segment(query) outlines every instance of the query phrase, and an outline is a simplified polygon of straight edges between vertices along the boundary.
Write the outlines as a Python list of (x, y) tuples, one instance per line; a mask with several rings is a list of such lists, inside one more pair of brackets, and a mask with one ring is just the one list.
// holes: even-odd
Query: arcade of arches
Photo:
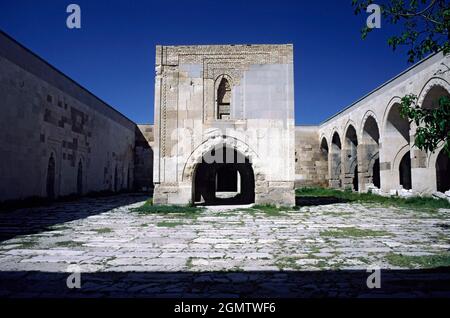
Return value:
[[(445, 192), (450, 190), (450, 171), (449, 158), (445, 153), (442, 146), (434, 153), (427, 153), (414, 147), (414, 133), (417, 128), (400, 114), (401, 102), (399, 97), (394, 97), (384, 105), (378, 104), (366, 111), (356, 109), (345, 116), (333, 118), (326, 123), (326, 127), (321, 127), (319, 146), (320, 150), (325, 156), (328, 161), (328, 174), (329, 186), (335, 188), (353, 189), (355, 191), (380, 191), (384, 193), (391, 193), (395, 191), (406, 195), (406, 190), (410, 193), (431, 193), (436, 191)], [(426, 84), (420, 89), (419, 100), (421, 107), (428, 109), (437, 109), (440, 97), (445, 96), (450, 96), (448, 82), (443, 80), (433, 80)]]

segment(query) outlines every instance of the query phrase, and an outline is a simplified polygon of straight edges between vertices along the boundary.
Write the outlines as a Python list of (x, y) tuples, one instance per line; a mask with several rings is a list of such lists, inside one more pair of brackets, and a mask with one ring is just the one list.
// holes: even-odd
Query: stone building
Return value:
[(0, 201), (17, 200), (32, 197), (46, 197), (53, 198), (75, 194), (80, 195), (92, 192), (109, 191), (117, 191), (132, 189), (134, 180), (134, 154), (136, 126), (133, 122), (5, 34), (0, 32), (0, 174)]
[(154, 129), (153, 125), (147, 124), (138, 124), (136, 132), (135, 149), (134, 174), (135, 177), (134, 184), (136, 190), (145, 191), (150, 191), (153, 187), (153, 165)]
[(294, 186), (295, 175), (294, 166), (295, 137), (294, 108), (293, 45), (208, 45), (204, 46), (158, 46), (156, 52), (154, 177), (155, 188), (154, 202), (158, 204), (186, 204), (190, 203), (223, 204), (248, 203), (295, 205)]
[(419, 105), (429, 109), (436, 108), (440, 96), (450, 96), (450, 57), (439, 54), (432, 55), (408, 69), (317, 126), (294, 126), (293, 46), (289, 45), (158, 46), (156, 50), (155, 125), (137, 125), (103, 101), (5, 34), (0, 31), (0, 202), (35, 197), (53, 198), (106, 191), (138, 190), (150, 191), (155, 183), (154, 202), (158, 204), (228, 204), (249, 203), (295, 205), (294, 187), (311, 186), (327, 186), (364, 192), (369, 190), (380, 193), (409, 195), (448, 191), (450, 187), (450, 163), (441, 146), (435, 153), (425, 153), (414, 147), (414, 136), (417, 128), (399, 115), (400, 98), (407, 94), (417, 94)]
[(323, 187), (328, 187), (328, 173), (327, 158), (326, 154), (322, 151), (318, 145), (319, 135), (318, 126), (297, 126), (295, 133), (295, 188), (316, 186)]
[[(435, 153), (426, 153), (414, 147), (414, 138), (417, 127), (399, 115), (401, 97), (407, 94), (418, 95), (418, 105), (428, 109), (437, 108), (440, 96), (450, 96), (450, 56), (440, 53), (428, 57), (382, 85), (318, 126), (308, 128), (308, 132), (303, 128), (301, 133), (297, 133), (297, 151), (298, 155), (296, 168), (299, 184), (324, 183), (335, 188), (348, 188), (358, 191), (364, 192), (370, 189), (376, 192), (405, 195), (421, 194), (430, 194), (436, 191), (444, 192), (450, 190), (450, 168), (448, 156), (444, 153), (442, 144)], [(322, 156), (316, 152), (319, 148)], [(311, 137), (306, 138), (307, 132)]]

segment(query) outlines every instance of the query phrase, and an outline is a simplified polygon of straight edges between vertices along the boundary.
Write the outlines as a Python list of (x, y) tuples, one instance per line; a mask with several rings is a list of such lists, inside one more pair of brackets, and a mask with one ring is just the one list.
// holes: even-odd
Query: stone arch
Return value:
[(342, 167), (341, 160), (341, 156), (342, 146), (341, 139), (337, 130), (333, 130), (330, 140), (330, 146), (329, 150), (330, 154), (329, 157), (329, 168), (330, 182), (329, 180), (330, 187), (336, 188), (340, 188), (342, 186), (341, 177)]
[(329, 145), (327, 140), (326, 137), (322, 136), (320, 140), (321, 140), (320, 145), (320, 152), (322, 157), (321, 159), (326, 162), (326, 172), (325, 176), (329, 179), (329, 157), (330, 153), (329, 150)]
[[(443, 151), (443, 143), (442, 141), (438, 148), (433, 152), (427, 152), (416, 149), (414, 152), (415, 160), (417, 161), (421, 159), (426, 161), (424, 166), (422, 166), (420, 161), (414, 164), (416, 166), (419, 164), (421, 168), (425, 168), (428, 169), (430, 177), (425, 181), (415, 186), (419, 188), (419, 191), (438, 191), (446, 188), (447, 180), (441, 173), (443, 171), (447, 171), (445, 159), (442, 155)], [(450, 98), (450, 84), (444, 79), (437, 77), (433, 77), (424, 85), (418, 97), (417, 104), (424, 109), (435, 109), (439, 107), (439, 98), (445, 96)], [(414, 134), (417, 128), (415, 123), (411, 129)]]
[(364, 115), (360, 123), (359, 130), (359, 137), (360, 135), (362, 139), (363, 138), (364, 130), (365, 127), (364, 127), (368, 119), (371, 118), (374, 120), (377, 126), (379, 131), (381, 131), (381, 127), (382, 128), (379, 120), (377, 116), (372, 110), (368, 110)]
[(432, 107), (427, 107), (427, 103), (426, 98), (427, 100), (430, 96), (432, 100), (433, 98), (433, 93), (440, 89), (448, 93), (446, 94), (449, 94), (450, 90), (450, 84), (445, 80), (441, 78), (437, 77), (433, 77), (426, 82), (418, 96), (417, 104), (423, 107), (427, 108), (431, 108)]
[(345, 189), (351, 186), (354, 191), (359, 191), (358, 160), (358, 140), (357, 131), (353, 124), (349, 123), (346, 128), (344, 138), (343, 151), (344, 165), (343, 163), (344, 173), (343, 185)]
[(356, 136), (358, 136), (357, 132), (358, 132), (357, 126), (358, 127), (355, 122), (351, 119), (348, 119), (344, 127), (343, 133), (344, 137), (350, 127), (353, 127), (354, 131), (355, 129)]
[(400, 112), (401, 104), (397, 102), (391, 105), (387, 114), (386, 120), (384, 128), (384, 132), (385, 136), (389, 137), (390, 141), (393, 138), (398, 139), (398, 143), (402, 139), (399, 137), (403, 137), (403, 143), (409, 143), (410, 129), (410, 125), (408, 119), (401, 117)]
[[(393, 160), (392, 171), (394, 181), (394, 185), (395, 183), (397, 189), (401, 188), (401, 187), (405, 188), (402, 184), (401, 177), (400, 173), (402, 162), (405, 158), (405, 156), (407, 156), (411, 157), (409, 144), (407, 144), (402, 147), (396, 154)], [(410, 176), (411, 180), (412, 178), (411, 168), (409, 165), (409, 172), (406, 174)], [(408, 161), (411, 162), (411, 160)], [(404, 160), (403, 163), (405, 163)]]
[(381, 158), (385, 167), (388, 167), (389, 171), (383, 171), (383, 190), (387, 192), (391, 190), (400, 188), (399, 175), (399, 169), (400, 161), (406, 153), (410, 151), (410, 125), (408, 119), (402, 118), (400, 114), (401, 97), (395, 96), (390, 101), (385, 110), (383, 120), (383, 127), (381, 133), (381, 143), (385, 146), (382, 146), (382, 154)]
[(231, 119), (232, 95), (232, 89), (233, 85), (232, 78), (227, 74), (222, 74), (215, 79), (214, 85), (215, 107), (215, 119)]
[(406, 154), (404, 154), (399, 163), (399, 183), (402, 188), (407, 190), (411, 190), (412, 188), (411, 161), (411, 155), (409, 150)]
[(360, 159), (361, 182), (365, 191), (369, 183), (378, 188), (381, 188), (380, 165), (379, 151), (380, 135), (379, 125), (372, 111), (367, 112), (361, 125), (362, 127), (360, 135), (361, 137), (360, 153), (361, 161)]
[(381, 125), (381, 131), (384, 133), (386, 131), (387, 127), (386, 127), (388, 123), (389, 115), (394, 107), (398, 107), (395, 105), (400, 105), (401, 103), (401, 99), (399, 96), (395, 96), (391, 98), (391, 99), (384, 110), (383, 117)]
[(196, 164), (194, 169), (192, 187), (192, 201), (194, 204), (217, 205), (225, 205), (248, 204), (255, 202), (255, 175), (250, 160), (234, 148), (230, 148), (223, 144), (206, 153), (205, 152), (202, 162)]
[[(326, 153), (328, 156), (329, 149), (329, 145), (327, 140), (326, 137), (322, 137), (321, 140), (320, 146), (320, 150), (323, 152), (327, 152)], [(328, 158), (327, 159), (328, 161)]]
[(218, 131), (216, 133), (201, 143), (189, 156), (184, 166), (182, 174), (182, 182), (192, 182), (193, 174), (194, 173), (196, 164), (201, 163), (202, 160), (205, 154), (222, 145), (232, 149), (236, 149), (238, 151), (244, 156), (250, 160), (255, 174), (255, 180), (261, 181), (265, 181), (265, 176), (262, 170), (262, 167), (260, 159), (256, 152), (246, 143), (234, 137), (224, 135), (220, 135)]

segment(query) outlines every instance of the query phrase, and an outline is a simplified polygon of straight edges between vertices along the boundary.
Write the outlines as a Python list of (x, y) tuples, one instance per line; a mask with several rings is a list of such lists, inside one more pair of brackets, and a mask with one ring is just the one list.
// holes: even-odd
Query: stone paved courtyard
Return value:
[[(420, 264), (408, 264), (401, 266), (395, 263), (396, 256), (442, 255), (450, 250), (450, 210), (426, 211), (358, 204), (337, 204), (303, 207), (298, 210), (271, 213), (244, 207), (214, 207), (194, 215), (164, 214), (140, 214), (129, 209), (142, 205), (145, 197), (134, 195), (125, 195), (116, 197), (93, 199), (83, 199), (75, 203), (60, 203), (47, 207), (1, 213), (0, 277), (3, 282), (0, 292), (3, 296), (54, 295), (69, 295), (74, 291), (63, 288), (69, 265), (78, 265), (81, 271), (84, 285), (80, 291), (109, 296), (133, 294), (152, 296), (199, 296), (209, 294), (230, 296), (249, 295), (338, 296), (351, 296), (356, 287), (358, 296), (371, 292), (365, 286), (367, 268), (377, 266), (388, 273), (385, 281), (411, 278), (421, 286), (435, 280), (435, 286), (413, 294), (414, 286), (409, 285), (392, 289), (394, 294), (410, 296), (448, 296), (450, 288), (450, 273), (446, 270), (437, 273), (420, 270)], [(242, 283), (252, 282), (251, 287)], [(371, 294), (383, 293), (382, 289)], [(213, 288), (221, 284), (223, 289)]]

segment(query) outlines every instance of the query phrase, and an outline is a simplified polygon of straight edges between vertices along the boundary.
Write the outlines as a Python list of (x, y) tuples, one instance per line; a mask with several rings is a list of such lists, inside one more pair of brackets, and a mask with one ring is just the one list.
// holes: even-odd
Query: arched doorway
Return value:
[(401, 161), (400, 160), (399, 171), (399, 182), (402, 187), (407, 190), (408, 190), (412, 189), (411, 168), (411, 163), (410, 152), (408, 151), (403, 157)]
[(330, 187), (335, 188), (339, 188), (342, 186), (341, 179), (341, 141), (339, 136), (337, 132), (335, 132), (332, 137), (332, 140), (330, 152)]
[(368, 116), (365, 122), (364, 122), (362, 138), (363, 149), (362, 158), (366, 158), (362, 162), (362, 167), (361, 171), (367, 173), (366, 180), (363, 180), (363, 183), (368, 184), (372, 183), (375, 187), (380, 188), (381, 186), (380, 178), (379, 149), (379, 143), (380, 135), (378, 127), (376, 120), (372, 116)]
[(53, 154), (51, 154), (51, 155), (48, 162), (47, 171), (46, 190), (46, 194), (48, 199), (54, 199), (55, 197), (55, 160)]
[(201, 163), (198, 163), (195, 168), (193, 182), (193, 201), (196, 204), (213, 205), (225, 205), (248, 204), (255, 202), (255, 184), (253, 168), (250, 160), (235, 149), (224, 146), (213, 149), (204, 155)]
[[(394, 103), (389, 110), (386, 120), (383, 139), (385, 143), (389, 143), (389, 147), (384, 147), (385, 160), (393, 165), (391, 172), (392, 173), (391, 178), (386, 178), (387, 182), (385, 191), (389, 191), (391, 189), (398, 189), (400, 185), (405, 189), (411, 189), (412, 186), (411, 181), (411, 164), (410, 153), (409, 151), (401, 157), (396, 157), (403, 153), (404, 149), (410, 149), (410, 125), (408, 119), (402, 117), (400, 113), (401, 104), (397, 103)], [(402, 158), (397, 169), (395, 166), (398, 161), (394, 158)]]
[(81, 160), (80, 160), (78, 165), (77, 178), (77, 193), (78, 195), (82, 195), (83, 193), (83, 168)]
[(359, 191), (358, 168), (358, 155), (357, 151), (358, 143), (357, 134), (355, 129), (351, 124), (347, 129), (345, 136), (345, 163), (344, 168), (345, 166), (344, 174), (345, 172), (344, 186), (345, 188), (351, 185), (354, 191)]
[(443, 149), (442, 149), (439, 154), (437, 158), (436, 165), (436, 171), (437, 191), (443, 192), (443, 193), (449, 190), (450, 190), (450, 159)]
[(324, 177), (327, 179), (329, 179), (330, 178), (329, 173), (329, 150), (328, 143), (325, 137), (323, 137), (320, 146), (321, 161), (322, 160), (327, 163), (326, 164), (325, 167), (326, 169)]
[[(430, 163), (430, 169), (435, 169), (436, 179), (436, 190), (443, 193), (450, 190), (450, 176), (449, 157), (443, 149), (439, 152), (433, 167), (433, 162)], [(430, 110), (434, 110), (440, 108), (441, 99), (445, 98), (448, 99), (450, 98), (450, 92), (448, 91), (449, 87), (443, 83), (438, 83), (440, 84), (432, 86), (426, 94), (424, 98), (421, 106), (425, 109)], [(432, 170), (429, 172), (432, 173)]]

